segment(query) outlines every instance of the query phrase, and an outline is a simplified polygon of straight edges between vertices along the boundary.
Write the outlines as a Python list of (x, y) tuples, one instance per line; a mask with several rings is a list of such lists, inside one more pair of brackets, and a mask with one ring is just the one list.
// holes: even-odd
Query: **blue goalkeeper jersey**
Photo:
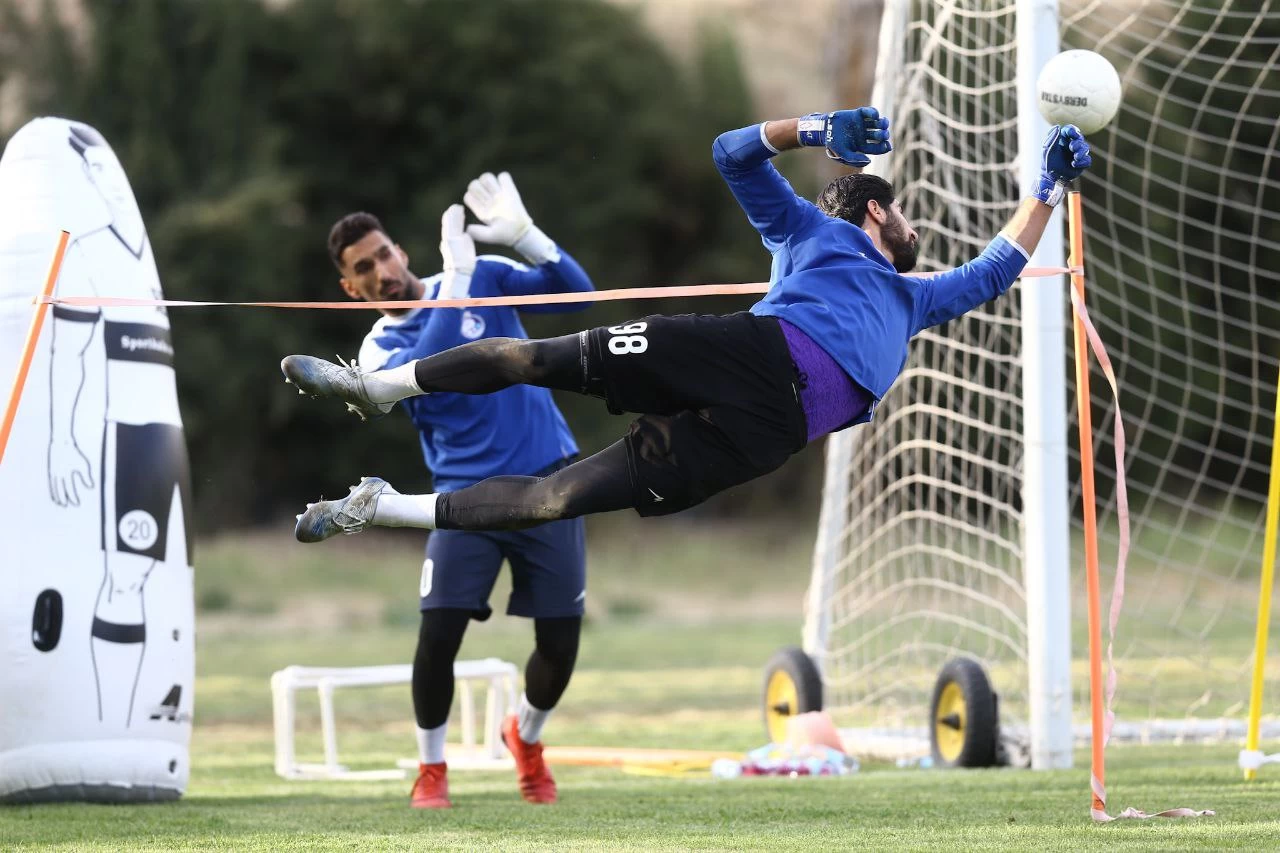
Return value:
[[(400, 401), (419, 432), (422, 451), (437, 491), (453, 491), (495, 475), (532, 475), (579, 451), (577, 445), (548, 388), (518, 384), (490, 394), (432, 393)], [(393, 367), (486, 337), (528, 338), (515, 307), (501, 307), (419, 308), (397, 317), (381, 317), (364, 340), (358, 359), (364, 369), (377, 369)], [(478, 297), (590, 291), (594, 288), (584, 270), (563, 251), (558, 260), (531, 267), (497, 256), (480, 256), (471, 279), (469, 293), (453, 295)], [(581, 310), (587, 303), (522, 307), (525, 311), (547, 313)], [(424, 299), (439, 299), (443, 274), (424, 279)]]
[[(877, 401), (883, 398), (906, 364), (910, 339), (924, 329), (948, 321), (1007, 291), (1029, 259), (1020, 246), (999, 234), (976, 259), (960, 267), (928, 278), (899, 275), (861, 227), (825, 214), (809, 201), (798, 196), (769, 160), (776, 152), (764, 143), (762, 124), (723, 133), (712, 146), (716, 165), (773, 258), (769, 292), (750, 309), (757, 315), (781, 317), (801, 329)], [(854, 423), (869, 421), (875, 405)]]

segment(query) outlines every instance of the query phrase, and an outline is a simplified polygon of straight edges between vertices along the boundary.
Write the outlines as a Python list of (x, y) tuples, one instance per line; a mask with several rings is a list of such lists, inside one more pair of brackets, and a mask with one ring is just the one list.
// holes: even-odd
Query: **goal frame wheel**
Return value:
[(763, 720), (767, 736), (774, 743), (786, 742), (787, 724), (790, 717), (807, 712), (823, 710), (823, 682), (817, 667), (811, 657), (799, 647), (791, 646), (778, 650), (769, 660), (764, 669), (763, 702)]
[(999, 741), (997, 698), (985, 669), (976, 660), (961, 657), (950, 660), (942, 668), (935, 683), (929, 710), (931, 751), (935, 765), (945, 767), (989, 767), (997, 764), (997, 748)]

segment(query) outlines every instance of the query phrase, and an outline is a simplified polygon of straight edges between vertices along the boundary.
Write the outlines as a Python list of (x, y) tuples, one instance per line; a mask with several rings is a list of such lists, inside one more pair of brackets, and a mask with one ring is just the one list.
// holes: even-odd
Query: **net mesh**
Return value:
[[(1098, 50), (1117, 67), (1125, 90), (1121, 113), (1107, 130), (1090, 136), (1096, 165), (1083, 182), (1090, 311), (1117, 368), (1130, 447), (1126, 461), (1134, 535), (1127, 599), (1117, 634), (1119, 736), (1196, 736), (1234, 732), (1222, 719), (1241, 716), (1247, 700), (1280, 336), (1280, 214), (1276, 213), (1280, 100), (1280, 8), (1257, 0), (1061, 0), (1061, 46)], [(841, 725), (922, 734), (935, 677), (946, 660), (963, 654), (984, 663), (1000, 696), (1002, 721), (1027, 719), (1028, 648), (1022, 511), (1023, 427), (1019, 300), (1014, 292), (916, 339), (908, 367), (883, 402), (872, 425), (832, 436), (818, 565), (826, 567), (819, 604), (808, 616), (827, 624), (822, 658), (827, 704)], [(912, 1), (901, 58), (879, 82), (891, 92), (896, 148), (888, 173), (921, 240), (922, 269), (946, 269), (970, 260), (1002, 226), (1019, 202), (1014, 4)], [(1093, 383), (1103, 594), (1109, 594), (1117, 543), (1109, 388), (1100, 379)], [(1087, 719), (1086, 633), (1080, 536), (1079, 461), (1071, 406), (1073, 688), (1077, 723)], [(1074, 401), (1069, 350), (1061, 363)], [(1071, 321), (1064, 293), (1062, 323)]]

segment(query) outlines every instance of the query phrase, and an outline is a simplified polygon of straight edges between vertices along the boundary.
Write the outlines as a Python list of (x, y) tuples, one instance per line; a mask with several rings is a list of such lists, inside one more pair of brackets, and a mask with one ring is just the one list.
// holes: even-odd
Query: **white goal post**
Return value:
[[(1121, 677), (1115, 738), (1230, 739), (1242, 732), (1280, 343), (1280, 158), (1280, 5), (1251, 0), (885, 0), (874, 101), (893, 121), (895, 151), (872, 166), (893, 183), (920, 238), (922, 268), (947, 269), (973, 258), (1006, 221), (1039, 172), (1040, 146), (1047, 128), (1034, 103), (1037, 70), (1059, 49), (1088, 48), (1112, 60), (1125, 88), (1121, 111), (1109, 129), (1090, 136), (1095, 165), (1082, 181), (1090, 312), (1116, 364), (1129, 443), (1126, 465), (1134, 534), (1129, 585), (1114, 650)], [(1079, 488), (1065, 279), (1041, 277), (914, 341), (910, 362), (870, 425), (830, 437), (803, 645), (823, 673), (825, 705), (859, 751), (902, 757), (928, 748), (929, 696), (944, 662), (960, 655), (981, 661), (998, 693), (1002, 727), (1026, 735), (1034, 768), (1066, 767), (1087, 717)], [(1093, 383), (1103, 594), (1109, 596), (1117, 538), (1109, 388)], [(1063, 266), (1062, 222), (1055, 218), (1031, 265)]]

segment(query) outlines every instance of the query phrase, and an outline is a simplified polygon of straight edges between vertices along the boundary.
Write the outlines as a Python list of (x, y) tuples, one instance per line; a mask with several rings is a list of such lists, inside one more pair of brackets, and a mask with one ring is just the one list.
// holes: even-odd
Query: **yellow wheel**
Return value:
[(821, 677), (811, 658), (799, 647), (788, 647), (778, 651), (766, 665), (764, 684), (764, 719), (767, 735), (772, 743), (786, 741), (788, 719), (794, 715), (822, 709), (823, 694)]
[(995, 694), (981, 665), (969, 658), (957, 658), (947, 663), (941, 671), (935, 684), (931, 706), (930, 725), (933, 759), (937, 765), (947, 767), (987, 767), (996, 764), (996, 747), (998, 740), (998, 719)]

